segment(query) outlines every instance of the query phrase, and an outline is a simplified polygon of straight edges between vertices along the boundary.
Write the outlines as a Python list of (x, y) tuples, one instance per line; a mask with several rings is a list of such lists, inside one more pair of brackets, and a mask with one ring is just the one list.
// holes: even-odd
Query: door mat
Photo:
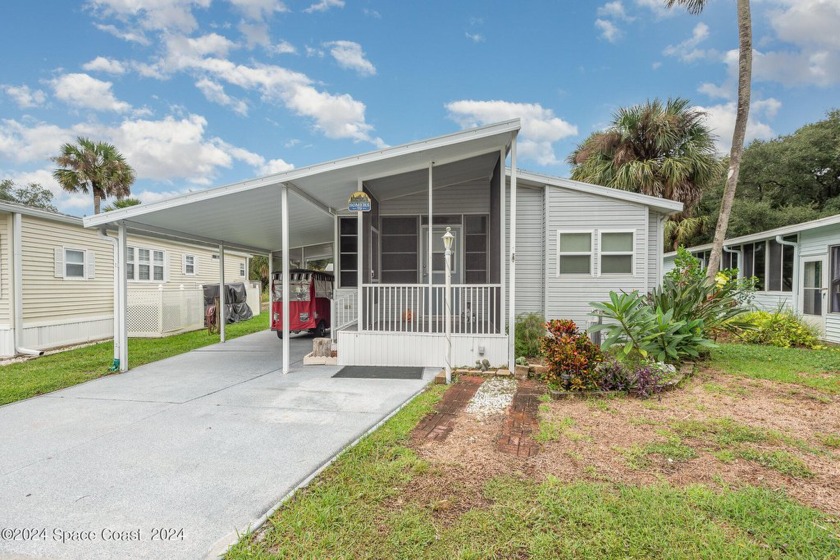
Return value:
[(345, 366), (338, 372), (331, 377), (336, 378), (354, 378), (377, 379), (395, 379), (418, 380), (422, 379), (423, 371), (423, 367), (394, 367), (372, 366)]

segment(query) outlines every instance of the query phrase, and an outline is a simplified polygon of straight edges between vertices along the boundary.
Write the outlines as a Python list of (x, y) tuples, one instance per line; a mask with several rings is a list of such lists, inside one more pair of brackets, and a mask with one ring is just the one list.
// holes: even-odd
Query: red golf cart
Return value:
[[(333, 292), (334, 278), (332, 274), (327, 272), (303, 269), (291, 269), (290, 274), (289, 298), (290, 316), (289, 332), (293, 334), (304, 331), (312, 333), (317, 337), (324, 337), (327, 329), (331, 328), (330, 302)], [(272, 314), (271, 329), (277, 332), (278, 339), (283, 337), (282, 291), (282, 272), (274, 272), (271, 281), (271, 310)]]

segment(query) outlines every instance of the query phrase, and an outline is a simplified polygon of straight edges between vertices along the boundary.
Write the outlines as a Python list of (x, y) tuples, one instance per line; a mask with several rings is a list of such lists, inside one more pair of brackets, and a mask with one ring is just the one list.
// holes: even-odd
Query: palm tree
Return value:
[(78, 137), (77, 144), (63, 144), (60, 155), (51, 159), (59, 166), (52, 174), (65, 191), (73, 193), (81, 192), (85, 193), (92, 192), (94, 200), (94, 213), (99, 214), (101, 199), (109, 197), (124, 198), (130, 195), (130, 188), (135, 178), (135, 172), (113, 145), (103, 142), (94, 142), (88, 138)]
[(573, 179), (683, 202), (685, 208), (681, 218), (689, 217), (705, 190), (719, 178), (721, 167), (715, 153), (714, 138), (704, 122), (705, 114), (689, 107), (689, 100), (677, 98), (666, 101), (655, 100), (619, 110), (614, 114), (612, 123), (606, 130), (593, 133), (578, 146), (568, 159), (573, 166), (572, 175)]
[(105, 206), (103, 210), (105, 212), (126, 208), (141, 204), (142, 201), (136, 198), (127, 197), (115, 200), (112, 204)]
[[(737, 0), (737, 13), (739, 36), (739, 67), (738, 92), (736, 118), (732, 141), (727, 178), (715, 232), (707, 273), (711, 280), (719, 270), (723, 244), (725, 239), (737, 185), (749, 112), (751, 92), (752, 43), (751, 30), (751, 13), (749, 0)], [(699, 14), (706, 6), (708, 0), (665, 0), (668, 8), (678, 5), (685, 6), (690, 13)]]

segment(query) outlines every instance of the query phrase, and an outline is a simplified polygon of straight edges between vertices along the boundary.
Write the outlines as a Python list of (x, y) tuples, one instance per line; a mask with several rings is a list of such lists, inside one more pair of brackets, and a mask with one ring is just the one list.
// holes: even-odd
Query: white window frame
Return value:
[[(129, 246), (127, 249), (127, 257), (126, 268), (129, 263), (133, 265), (133, 273), (130, 277), (126, 269), (127, 280), (131, 282), (152, 284), (155, 283), (160, 284), (168, 282), (168, 256), (166, 250), (143, 246)], [(140, 249), (149, 251), (149, 279), (139, 279), (139, 268), (141, 264), (139, 260), (139, 253)], [(154, 272), (156, 267), (162, 267), (162, 279), (156, 281)], [(155, 265), (155, 253), (160, 253), (162, 256), (162, 265)]]
[[(556, 251), (555, 276), (558, 277), (595, 277), (595, 250), (594, 243), (597, 230), (589, 229), (587, 230), (556, 230)], [(590, 234), (590, 248), (589, 252), (561, 252), (561, 237), (565, 234)], [(589, 255), (590, 259), (590, 269), (588, 273), (561, 273), (560, 268), (561, 259), (564, 255), (571, 256), (580, 256)]]
[[(611, 277), (618, 276), (636, 276), (636, 230), (630, 229), (605, 229), (603, 230), (598, 230), (598, 276), (606, 275)], [(603, 234), (629, 234), (632, 236), (631, 251), (603, 251)], [(602, 260), (603, 256), (631, 256), (631, 272), (606, 273), (602, 273)]]
[(244, 262), (240, 262), (239, 270), (240, 272), (239, 276), (244, 278), (246, 275), (246, 267)]
[[(94, 252), (92, 251), (75, 247), (62, 246), (60, 249), (61, 253), (61, 267), (62, 271), (61, 278), (65, 280), (76, 281), (85, 281), (93, 278), (93, 268), (95, 265), (93, 261)], [(67, 255), (69, 251), (80, 253), (82, 254), (82, 276), (68, 276), (67, 271), (68, 262)]]
[[(193, 254), (184, 254), (183, 257), (183, 274), (189, 276), (195, 276), (197, 273), (197, 256)], [(192, 267), (192, 271), (187, 270), (190, 265)], [(188, 263), (188, 259), (192, 259), (192, 263)]]

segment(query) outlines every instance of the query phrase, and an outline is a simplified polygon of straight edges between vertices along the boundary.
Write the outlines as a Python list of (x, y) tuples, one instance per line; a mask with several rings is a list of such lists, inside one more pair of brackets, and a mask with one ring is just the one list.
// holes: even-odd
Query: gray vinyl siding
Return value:
[[(828, 270), (828, 286), (830, 289), (831, 279), (831, 257), (829, 248), (836, 245), (840, 245), (840, 224), (833, 225), (806, 231), (799, 233), (799, 256), (827, 256), (826, 263)], [(840, 313), (831, 313), (831, 299), (829, 290), (829, 296), (825, 298), (825, 304), (827, 308), (825, 323), (825, 338), (828, 342), (840, 343)], [(800, 281), (797, 279), (796, 287), (797, 293), (795, 308), (801, 313), (799, 298)], [(796, 270), (799, 271), (799, 263), (797, 257)]]
[[(437, 189), (433, 191), (433, 212), (438, 215), (453, 214), (490, 214), (490, 181), (486, 181), (477, 181), (451, 187)], [(380, 215), (428, 215), (428, 190), (424, 191), (391, 200), (380, 201)]]
[[(544, 187), (535, 188), (524, 186), (520, 183), (517, 187), (516, 266), (515, 307), (516, 315), (533, 312), (544, 313), (544, 263), (545, 249), (544, 238), (545, 228)], [(510, 227), (510, 191), (508, 188), (506, 197), (505, 216), (506, 239), (509, 239)], [(505, 268), (506, 285), (510, 282), (509, 267)], [(506, 262), (509, 262), (510, 244), (506, 243)]]
[(0, 214), (0, 325), (11, 326), (11, 304), (12, 300), (11, 296), (12, 290), (11, 282), (12, 258), (11, 252), (12, 220), (11, 216), (6, 214)]
[[(590, 302), (608, 300), (610, 291), (646, 291), (649, 268), (646, 258), (660, 258), (660, 251), (647, 255), (649, 228), (646, 218), (650, 209), (643, 205), (549, 186), (548, 231), (546, 238), (548, 299), (547, 310), (548, 319), (572, 319), (583, 329), (592, 318)], [(593, 231), (594, 254), (598, 254), (598, 231), (634, 231), (634, 273), (625, 275), (599, 275), (597, 258), (593, 256), (592, 275), (557, 275), (557, 231)]]

